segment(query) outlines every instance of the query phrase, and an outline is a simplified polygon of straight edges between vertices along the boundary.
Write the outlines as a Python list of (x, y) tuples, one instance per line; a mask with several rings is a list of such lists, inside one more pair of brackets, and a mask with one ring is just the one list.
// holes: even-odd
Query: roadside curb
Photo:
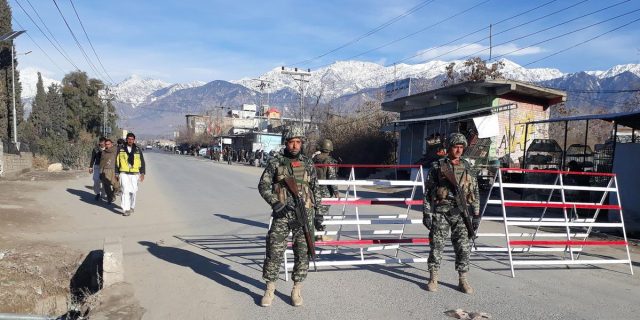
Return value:
[(109, 237), (104, 239), (103, 256), (103, 272), (102, 287), (105, 288), (117, 283), (124, 281), (123, 256), (122, 242), (121, 238)]

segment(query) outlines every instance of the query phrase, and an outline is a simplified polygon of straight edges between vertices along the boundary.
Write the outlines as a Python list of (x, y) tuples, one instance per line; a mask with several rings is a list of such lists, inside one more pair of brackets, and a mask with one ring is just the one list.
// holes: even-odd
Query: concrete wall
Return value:
[(33, 156), (31, 152), (21, 152), (20, 155), (14, 154), (2, 153), (2, 159), (0, 165), (0, 176), (4, 177), (16, 175), (32, 169)]
[(525, 127), (522, 123), (533, 121), (549, 119), (550, 109), (544, 110), (543, 106), (524, 102), (518, 102), (502, 98), (499, 98), (497, 102), (499, 106), (511, 103), (516, 104), (517, 108), (512, 110), (500, 112), (498, 115), (500, 130), (499, 136), (492, 138), (492, 146), (490, 155), (499, 158), (510, 153), (510, 156), (514, 163), (519, 164), (519, 158), (523, 156), (526, 149), (533, 139), (546, 139), (549, 137), (548, 124), (530, 125), (525, 137)]

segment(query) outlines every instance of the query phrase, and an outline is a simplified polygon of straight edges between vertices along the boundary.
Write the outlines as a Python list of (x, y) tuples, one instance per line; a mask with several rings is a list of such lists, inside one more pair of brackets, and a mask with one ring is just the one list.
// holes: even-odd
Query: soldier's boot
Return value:
[(261, 305), (263, 307), (268, 307), (272, 304), (275, 294), (276, 285), (275, 282), (267, 282), (267, 286), (263, 298), (262, 296)]
[(298, 306), (302, 306), (303, 302), (303, 299), (301, 295), (302, 283), (300, 282), (295, 282), (291, 293), (291, 299), (293, 306), (298, 307)]
[(459, 289), (463, 292), (467, 294), (473, 294), (474, 290), (470, 285), (467, 278), (467, 272), (459, 272)]
[(430, 274), (430, 279), (428, 283), (427, 284), (427, 290), (431, 292), (436, 292), (438, 287), (438, 282), (439, 278), (438, 271), (431, 271)]

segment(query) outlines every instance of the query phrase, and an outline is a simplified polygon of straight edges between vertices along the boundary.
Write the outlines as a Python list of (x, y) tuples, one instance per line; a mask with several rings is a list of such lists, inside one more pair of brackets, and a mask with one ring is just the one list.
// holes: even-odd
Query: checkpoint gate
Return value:
[[(316, 233), (316, 235), (327, 235), (337, 239), (328, 241), (316, 241), (316, 255), (335, 255), (340, 254), (342, 259), (334, 260), (321, 260), (316, 262), (316, 267), (382, 264), (398, 264), (427, 262), (427, 257), (403, 249), (402, 246), (419, 245), (425, 248), (429, 242), (429, 238), (406, 238), (405, 233), (407, 225), (414, 224), (422, 225), (422, 219), (413, 219), (409, 217), (412, 206), (422, 206), (424, 200), (416, 198), (419, 189), (424, 193), (424, 175), (421, 165), (378, 165), (323, 164), (315, 166), (323, 167), (350, 168), (349, 177), (345, 180), (319, 180), (319, 185), (335, 185), (344, 192), (344, 198), (322, 198), (322, 205), (342, 206), (339, 215), (325, 215), (324, 225), (332, 229)], [(407, 180), (388, 180), (378, 179), (360, 180), (356, 178), (356, 171), (360, 168), (395, 169), (415, 169), (415, 177)], [(366, 187), (375, 188), (411, 187), (410, 197), (360, 197)], [(393, 205), (406, 206), (404, 213), (394, 214), (362, 214), (361, 207), (379, 206), (377, 205)], [(294, 264), (288, 261), (288, 256), (292, 254), (292, 250), (288, 249), (284, 254), (285, 279), (288, 280), (288, 271)], [(367, 253), (394, 250), (393, 258), (389, 255), (382, 257), (367, 257)], [(399, 253), (404, 253), (406, 257), (399, 257)], [(348, 208), (353, 208), (353, 212), (349, 212)], [(370, 189), (366, 192), (375, 192)]]
[[(628, 264), (632, 275), (633, 271), (624, 222), (616, 175), (611, 173), (575, 172), (552, 170), (501, 168), (497, 173), (482, 211), (482, 221), (493, 221), (502, 223), (505, 232), (493, 233), (477, 233), (481, 237), (496, 237), (504, 239), (503, 245), (491, 247), (475, 247), (473, 251), (507, 252), (511, 274), (515, 278), (514, 266), (527, 265), (586, 265), (609, 264)], [(626, 259), (605, 258), (599, 259), (579, 259), (585, 248), (597, 246), (624, 246), (626, 250)], [(535, 183), (518, 183), (504, 182), (504, 172), (518, 172), (524, 174), (548, 175), (555, 178), (553, 184)], [(530, 201), (513, 199), (513, 193), (509, 197), (508, 190), (525, 190), (550, 190), (546, 201)], [(621, 229), (623, 240), (589, 240), (593, 228)], [(564, 183), (568, 176), (576, 176), (591, 177), (608, 180), (606, 186), (588, 186)], [(602, 192), (599, 202), (577, 201), (567, 201), (567, 192)], [(619, 222), (598, 222), (597, 218), (602, 210), (619, 213)], [(539, 217), (518, 216), (512, 212), (516, 208), (527, 208), (519, 212), (534, 208), (543, 209)], [(487, 208), (490, 204), (500, 206), (501, 216), (486, 216)], [(547, 217), (551, 209), (561, 209), (560, 218)], [(560, 260), (558, 256), (539, 255), (540, 252), (564, 252)], [(593, 214), (588, 214), (579, 218), (578, 209), (587, 210), (594, 210)], [(513, 232), (515, 227), (536, 228), (532, 230)], [(617, 204), (605, 204), (610, 195), (616, 199)], [(498, 189), (498, 199), (491, 198), (493, 189)], [(538, 238), (560, 238), (560, 240), (542, 240)], [(540, 231), (543, 227), (554, 231)], [(529, 254), (535, 252), (535, 256)]]

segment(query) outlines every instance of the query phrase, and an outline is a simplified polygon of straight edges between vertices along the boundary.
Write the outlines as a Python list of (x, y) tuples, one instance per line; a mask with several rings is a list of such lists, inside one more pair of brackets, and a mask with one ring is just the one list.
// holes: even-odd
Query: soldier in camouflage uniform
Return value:
[(479, 206), (479, 197), (477, 181), (468, 161), (460, 157), (467, 146), (467, 139), (461, 133), (454, 133), (449, 136), (447, 146), (449, 155), (432, 163), (431, 167), (425, 182), (423, 223), (430, 231), (429, 237), (431, 250), (428, 260), (428, 266), (430, 273), (430, 280), (427, 285), (427, 291), (437, 291), (438, 279), (438, 272), (446, 239), (451, 228), (451, 239), (456, 256), (455, 267), (459, 274), (459, 290), (469, 294), (473, 293), (473, 289), (469, 284), (467, 278), (469, 267), (470, 246), (467, 228), (465, 224), (460, 210), (455, 202), (455, 186), (444, 176), (443, 169), (452, 171), (464, 195), (469, 212), (473, 214), (472, 224), (475, 231), (480, 223)]
[[(313, 157), (314, 164), (329, 164), (327, 165), (337, 164), (337, 162), (330, 154), (333, 150), (333, 146), (332, 141), (328, 139), (323, 139), (318, 146), (320, 153)], [(317, 231), (325, 231), (325, 227), (323, 224), (325, 215), (329, 213), (330, 205), (321, 205), (316, 213), (314, 221), (314, 226)], [(336, 167), (330, 166), (325, 166), (316, 168), (317, 176), (319, 180), (334, 180), (337, 178)], [(339, 191), (336, 185), (319, 185), (320, 194), (324, 198), (334, 197), (335, 198), (339, 198)], [(315, 240), (329, 240), (329, 237), (317, 236)]]
[(286, 148), (270, 159), (260, 179), (258, 187), (260, 194), (273, 209), (273, 220), (266, 239), (266, 256), (263, 267), (263, 278), (267, 283), (267, 287), (261, 302), (262, 307), (270, 306), (273, 300), (275, 291), (275, 284), (279, 276), (279, 271), (287, 245), (287, 237), (291, 231), (294, 255), (294, 264), (292, 277), (294, 284), (291, 294), (291, 298), (293, 306), (300, 306), (303, 302), (301, 295), (302, 282), (306, 279), (309, 265), (308, 250), (302, 227), (295, 218), (294, 201), (283, 181), (288, 177), (294, 177), (297, 184), (307, 212), (309, 230), (313, 233), (313, 217), (319, 206), (321, 197), (317, 183), (316, 171), (311, 160), (302, 154), (302, 146), (304, 138), (301, 128), (294, 127), (283, 134)]

